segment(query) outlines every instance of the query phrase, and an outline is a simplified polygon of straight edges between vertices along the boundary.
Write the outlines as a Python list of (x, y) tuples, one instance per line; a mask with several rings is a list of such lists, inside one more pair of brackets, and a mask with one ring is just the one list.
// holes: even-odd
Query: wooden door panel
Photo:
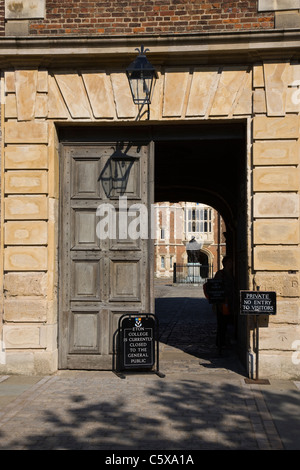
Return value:
[(107, 159), (104, 165), (101, 175), (101, 181), (104, 194), (103, 198), (115, 199), (121, 196), (125, 196), (131, 199), (141, 200), (141, 161), (140, 156), (135, 151), (131, 151), (131, 156), (126, 159), (118, 161), (116, 156)]
[[(128, 250), (133, 251), (141, 251), (141, 237), (135, 238), (130, 236), (129, 230), (125, 231), (120, 230), (120, 221), (122, 217), (120, 213), (120, 209), (118, 207), (115, 209), (116, 231), (116, 236), (109, 240), (109, 249), (113, 251), (117, 250), (121, 252), (128, 251)], [(135, 216), (129, 213), (127, 217), (129, 226)], [(129, 202), (129, 209), (131, 207)]]
[(100, 354), (100, 328), (99, 324), (100, 322), (98, 309), (93, 310), (95, 311), (89, 310), (77, 311), (71, 310), (70, 327), (70, 353)]
[(100, 249), (100, 240), (97, 236), (96, 230), (97, 222), (98, 218), (97, 218), (95, 209), (73, 208), (71, 217), (72, 227), (71, 226), (72, 233), (72, 237), (73, 241), (72, 248), (74, 250), (87, 250)]
[[(120, 231), (120, 211), (128, 215), (129, 224), (134, 215), (128, 213), (132, 204), (142, 204), (150, 211), (151, 198), (149, 188), (149, 170), (153, 156), (152, 145), (140, 145), (133, 144), (122, 146), (112, 143), (105, 144), (62, 145), (61, 153), (60, 236), (60, 272), (59, 287), (60, 295), (59, 318), (59, 360), (60, 368), (80, 369), (112, 369), (113, 340), (120, 316), (125, 313), (151, 312), (151, 285), (153, 275), (151, 239), (130, 236)], [(97, 225), (102, 217), (96, 210), (102, 204), (109, 204), (113, 211), (115, 218), (116, 237), (98, 238)], [(126, 197), (128, 206), (121, 206), (119, 196)]]
[(100, 168), (100, 159), (84, 159), (72, 158), (72, 166), (71, 170), (72, 174), (72, 198), (88, 199), (89, 198), (100, 198), (100, 186), (99, 182)]
[(109, 302), (141, 302), (140, 277), (141, 276), (140, 261), (136, 259), (132, 260), (124, 259), (112, 259), (110, 266), (110, 293)]
[(78, 301), (101, 301), (101, 290), (100, 267), (100, 261), (86, 258), (84, 260), (80, 260), (76, 259), (72, 260), (71, 271), (72, 283), (71, 300)]

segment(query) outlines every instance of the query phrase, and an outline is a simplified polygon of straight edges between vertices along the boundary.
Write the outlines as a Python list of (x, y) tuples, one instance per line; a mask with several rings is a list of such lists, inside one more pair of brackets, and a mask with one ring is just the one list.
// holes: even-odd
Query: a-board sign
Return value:
[(120, 343), (122, 362), (122, 368), (152, 368), (155, 362), (155, 319), (151, 316), (133, 316), (135, 315), (122, 319), (121, 338), (121, 345)]
[(225, 298), (224, 284), (222, 280), (218, 279), (208, 279), (206, 283), (206, 292), (208, 297), (209, 303), (213, 303), (224, 302)]
[(240, 313), (247, 315), (276, 315), (276, 292), (268, 291), (240, 291)]

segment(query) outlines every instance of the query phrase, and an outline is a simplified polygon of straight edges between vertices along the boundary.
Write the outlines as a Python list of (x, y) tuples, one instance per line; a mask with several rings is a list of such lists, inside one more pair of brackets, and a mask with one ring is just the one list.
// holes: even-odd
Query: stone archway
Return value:
[[(0, 370), (42, 373), (54, 372), (57, 368), (57, 250), (59, 182), (57, 125), (84, 124), (88, 133), (88, 127), (135, 123), (136, 111), (129, 94), (125, 74), (104, 65), (101, 71), (95, 67), (70, 66), (67, 72), (47, 68), (46, 61), (43, 68), (32, 65), (26, 70), (12, 59), (9, 69), (4, 70), (3, 145), (2, 173), (5, 183), (2, 187), (3, 210), (1, 214), (3, 231), (1, 250), (4, 261), (1, 274), (4, 286), (2, 329), (7, 361)], [(272, 371), (275, 376), (297, 376), (299, 371), (291, 359), (295, 342), (298, 338), (299, 270), (299, 104), (292, 99), (300, 73), (299, 63), (279, 59), (234, 65), (214, 64), (210, 66), (194, 64), (175, 67), (161, 66), (150, 111), (150, 123), (172, 124), (176, 121), (188, 126), (193, 122), (209, 124), (213, 121), (232, 122), (247, 121), (247, 147), (244, 179), (247, 202), (244, 213), (239, 215), (247, 221), (245, 233), (235, 243), (246, 264), (238, 267), (238, 275), (249, 288), (259, 287), (265, 290), (276, 290), (278, 298), (278, 315), (264, 326), (260, 340), (261, 352), (260, 359), (261, 373)], [(250, 323), (246, 335), (250, 348), (252, 331)], [(240, 244), (240, 240), (247, 240), (246, 246)]]

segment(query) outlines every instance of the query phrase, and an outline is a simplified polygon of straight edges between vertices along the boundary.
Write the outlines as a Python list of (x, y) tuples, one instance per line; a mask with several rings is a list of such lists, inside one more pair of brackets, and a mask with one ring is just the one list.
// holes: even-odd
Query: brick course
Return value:
[(274, 14), (257, 13), (257, 0), (237, 1), (193, 0), (145, 0), (121, 1), (111, 0), (97, 1), (89, 0), (85, 1), (79, 0), (66, 1), (56, 0), (46, 0), (46, 15), (45, 19), (30, 21), (30, 35), (118, 35), (191, 33), (227, 30), (243, 30), (270, 29), (274, 28)]

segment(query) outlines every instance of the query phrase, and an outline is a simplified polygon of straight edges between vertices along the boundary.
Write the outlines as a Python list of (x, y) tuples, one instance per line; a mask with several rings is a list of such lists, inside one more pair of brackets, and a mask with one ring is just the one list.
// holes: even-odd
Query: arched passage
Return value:
[(197, 201), (211, 206), (221, 214), (226, 226), (226, 253), (234, 259), (234, 270), (236, 285), (236, 306), (235, 327), (242, 359), (244, 363), (246, 345), (245, 339), (245, 327), (238, 315), (238, 294), (240, 290), (247, 288), (247, 260), (246, 213), (247, 198), (246, 167), (246, 146), (245, 127), (242, 123), (226, 125), (215, 124), (187, 127), (173, 125), (173, 132), (169, 131), (163, 134), (163, 129), (155, 140), (155, 202), (162, 201), (176, 202), (181, 201)]

